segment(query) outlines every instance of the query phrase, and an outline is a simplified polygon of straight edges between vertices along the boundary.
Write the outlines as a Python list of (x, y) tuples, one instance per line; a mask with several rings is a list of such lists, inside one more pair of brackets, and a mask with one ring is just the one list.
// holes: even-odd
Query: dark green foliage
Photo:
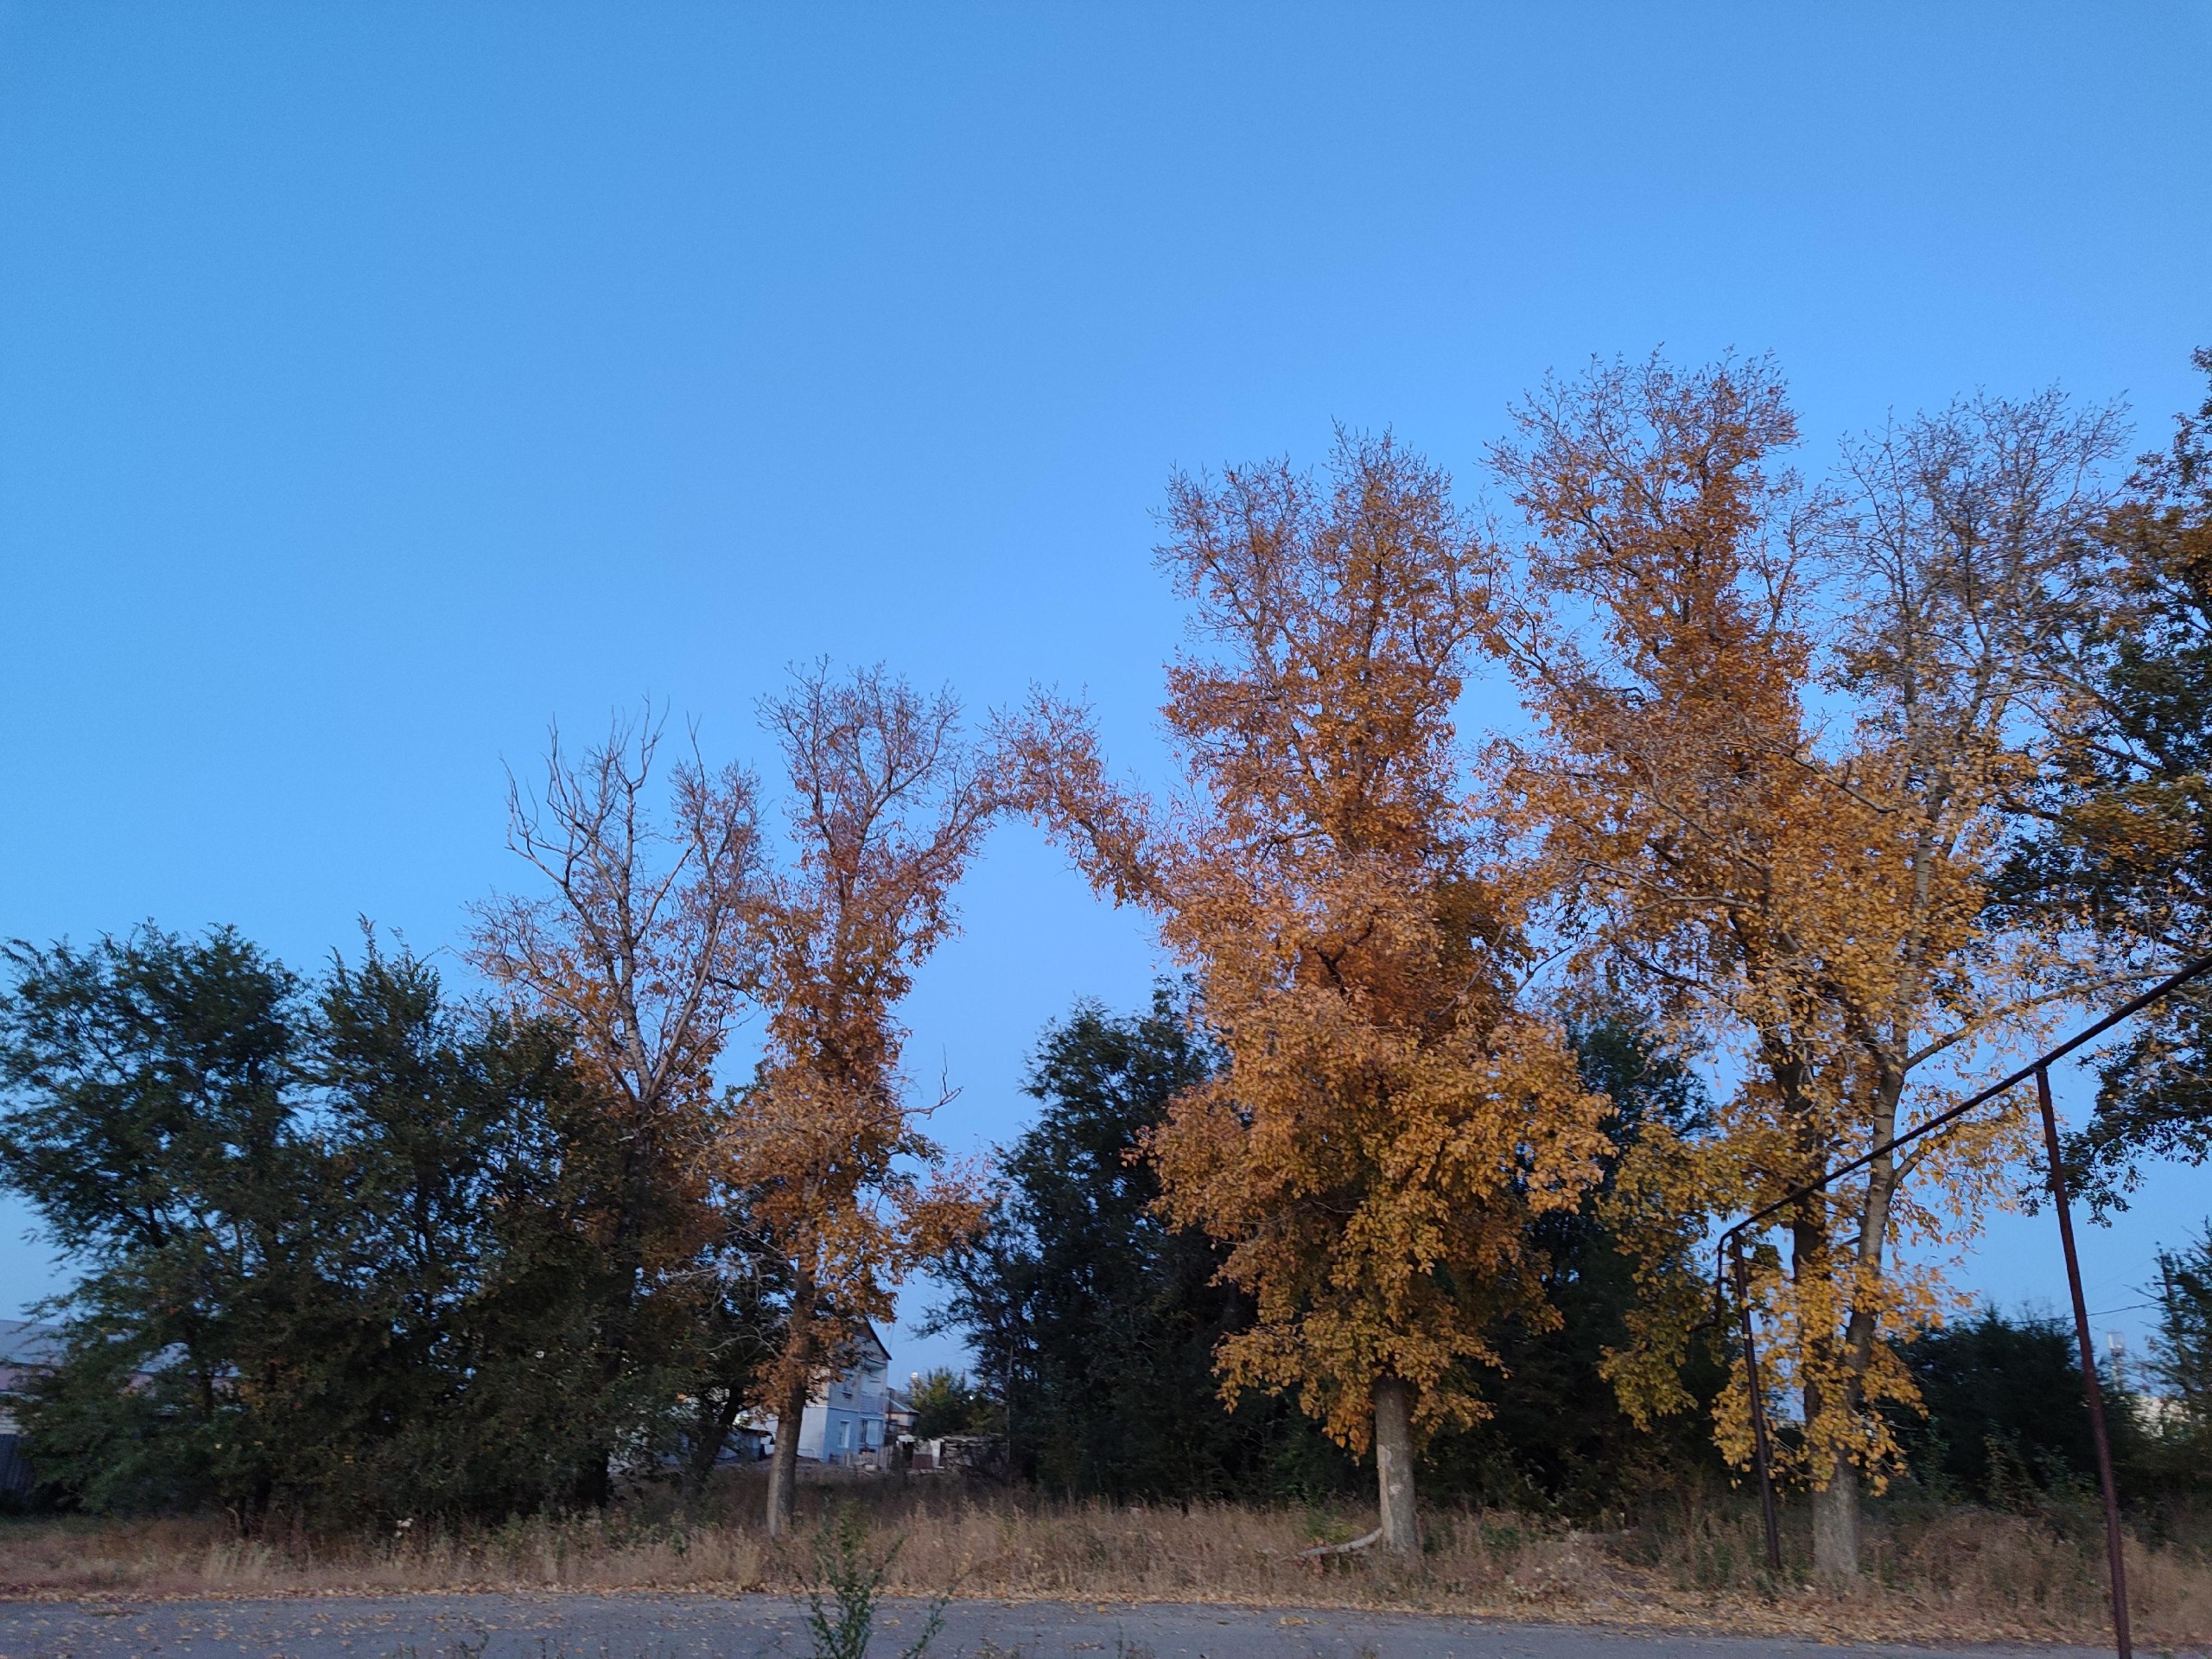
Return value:
[[(562, 1032), (444, 1001), (435, 973), (417, 959), (368, 948), (358, 966), (338, 963), (314, 993), (228, 930), (191, 941), (149, 929), (86, 949), (12, 950), (13, 985), (0, 997), (0, 1179), (29, 1199), (85, 1274), (55, 1310), (67, 1318), (67, 1357), (22, 1403), (34, 1467), (54, 1498), (94, 1510), (223, 1505), (249, 1525), (273, 1508), (346, 1519), (504, 1512), (568, 1503), (594, 1493), (611, 1446), (638, 1463), (690, 1440), (709, 1463), (728, 1430), (727, 1400), (758, 1354), (770, 1301), (717, 1260), (673, 1275), (642, 1300), (662, 1338), (620, 1369), (605, 1364), (605, 1310), (617, 1300), (606, 1215), (620, 1160), (596, 1103), (577, 1083)], [(705, 1425), (678, 1420), (683, 1395), (707, 1402)]]
[(722, 1193), (718, 1230), (654, 1300), (654, 1338), (664, 1355), (664, 1383), (689, 1403), (674, 1419), (675, 1452), (680, 1459), (685, 1493), (695, 1499), (701, 1494), (748, 1399), (754, 1380), (779, 1351), (789, 1285), (786, 1259), (747, 1223), (736, 1194)]
[[(1619, 1160), (1649, 1124), (1662, 1124), (1687, 1137), (1702, 1127), (1707, 1105), (1696, 1075), (1633, 1019), (1613, 1013), (1572, 1026), (1585, 1086), (1607, 1093), (1618, 1114), (1609, 1128), (1619, 1152), (1608, 1160), (1602, 1181), (1577, 1210), (1540, 1217), (1532, 1243), (1549, 1258), (1544, 1287), (1561, 1322), (1548, 1331), (1512, 1324), (1496, 1338), (1504, 1371), (1479, 1380), (1493, 1414), (1471, 1429), (1438, 1437), (1427, 1453), (1429, 1489), (1504, 1504), (1586, 1516), (1679, 1482), (1699, 1469), (1718, 1468), (1702, 1409), (1640, 1431), (1620, 1408), (1612, 1385), (1598, 1369), (1606, 1349), (1626, 1344), (1624, 1317), (1640, 1293), (1634, 1276), (1639, 1262), (1607, 1218), (1607, 1202)], [(1721, 1380), (1719, 1367), (1703, 1348), (1694, 1348), (1687, 1383), (1701, 1405), (1708, 1405)], [(1701, 1228), (1688, 1224), (1672, 1242), (1685, 1251), (1701, 1236)]]
[(649, 1417), (651, 1397), (607, 1387), (590, 1362), (611, 1268), (594, 1236), (594, 1198), (609, 1179), (592, 1103), (575, 1081), (558, 1030), (515, 1025), (496, 1011), (449, 1007), (431, 970), (412, 957), (385, 957), (372, 946), (359, 969), (335, 964), (304, 1033), (302, 1068), (326, 1183), (321, 1258), (341, 1325), (302, 1405), (314, 1427), (291, 1466), (301, 1490), (372, 1503), (379, 1513), (493, 1511), (567, 1502), (591, 1473), (591, 1429)]
[[(1926, 1406), (1925, 1418), (1899, 1411), (1895, 1424), (1916, 1478), (1942, 1495), (2019, 1508), (2053, 1491), (2081, 1490), (2097, 1479), (2091, 1433), (2082, 1384), (2076, 1338), (2070, 1323), (2049, 1317), (2009, 1318), (1986, 1307), (1974, 1318), (1922, 1333), (1901, 1350)], [(2114, 1400), (2107, 1418), (2118, 1436), (2125, 1416)]]
[(2150, 1371), (2160, 1394), (2183, 1413), (2202, 1422), (2212, 1423), (2212, 1225), (2200, 1238), (2181, 1248), (2158, 1252), (2158, 1325), (2152, 1351)]
[[(58, 1243), (92, 1268), (72, 1304), (71, 1364), (24, 1412), (36, 1469), (99, 1505), (153, 1504), (207, 1493), (255, 1510), (265, 1504), (276, 1474), (296, 1371), (327, 1330), (299, 1328), (296, 1310), (325, 1307), (314, 1267), (321, 1229), (318, 1159), (296, 1121), (288, 1095), (302, 1010), (296, 981), (228, 931), (194, 944), (149, 930), (86, 950), (10, 949), (16, 985), (0, 1010), (0, 1082), (16, 1105), (0, 1123), (0, 1173), (38, 1209)], [(144, 1370), (144, 1386), (125, 1390), (124, 1380)]]
[(1095, 1004), (1083, 1004), (1041, 1040), (1027, 1087), (1040, 1104), (1039, 1121), (1007, 1151), (987, 1233), (943, 1270), (955, 1291), (936, 1325), (965, 1333), (986, 1385), (1008, 1402), (1015, 1468), (1052, 1490), (1122, 1497), (1179, 1497), (1332, 1486), (1351, 1473), (1350, 1464), (1283, 1405), (1255, 1396), (1225, 1412), (1211, 1365), (1215, 1343), (1247, 1316), (1234, 1289), (1213, 1283), (1223, 1254), (1198, 1231), (1173, 1229), (1151, 1209), (1160, 1192), (1154, 1173), (1132, 1154), (1177, 1092), (1208, 1076), (1217, 1059), (1172, 988), (1160, 987), (1145, 1014), (1116, 1019)]
[(2136, 1032), (2099, 1063), (2100, 1087), (2090, 1123), (2064, 1139), (2070, 1185), (2098, 1211), (2125, 1207), (2145, 1161), (2168, 1160), (2200, 1167), (2212, 1156), (2212, 1007), (2206, 1005), (2212, 988), (2201, 982), (2142, 1020)]
[(2158, 1318), (2145, 1369), (2149, 1391), (2156, 1402), (2146, 1414), (2145, 1460), (2152, 1477), (2161, 1486), (2187, 1489), (2212, 1487), (2212, 1225), (2198, 1239), (2181, 1248), (2159, 1252), (2156, 1294)]
[(950, 1435), (990, 1433), (1003, 1426), (998, 1406), (987, 1393), (972, 1383), (966, 1375), (939, 1367), (920, 1374), (910, 1388), (909, 1404), (913, 1414), (912, 1432), (918, 1440), (931, 1440)]
[[(2082, 606), (2071, 666), (2076, 720), (2045, 783), (2039, 832), (2010, 864), (2000, 888), (2008, 905), (2039, 909), (2095, 931), (2146, 958), (2171, 963), (2212, 950), (2212, 395), (2196, 415), (2181, 417), (2168, 450), (2145, 456), (2097, 534), (2109, 561), (2109, 577)], [(2095, 1116), (2067, 1147), (2076, 1187), (2100, 1206), (2121, 1203), (2145, 1156), (2203, 1163), (2212, 1148), (2212, 992), (2202, 985), (2141, 1021), (2137, 1034), (2107, 1060)], [(2212, 350), (2197, 351), (2196, 365), (2212, 377)]]
[(288, 972), (226, 929), (194, 945), (150, 930), (81, 952), (14, 945), (5, 953), (16, 980), (0, 1033), (0, 1082), (23, 1102), (0, 1133), (11, 1185), (34, 1202), (63, 1249), (101, 1258), (219, 1244), (210, 1210), (230, 1218), (220, 1240), (235, 1255), (266, 1243), (267, 1201), (283, 1204), (264, 1174), (293, 1150), (286, 1099), (296, 1041), (300, 987)]

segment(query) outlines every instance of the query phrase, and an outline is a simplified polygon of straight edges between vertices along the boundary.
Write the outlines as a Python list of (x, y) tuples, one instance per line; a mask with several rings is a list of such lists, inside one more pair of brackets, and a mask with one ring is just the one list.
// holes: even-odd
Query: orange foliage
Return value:
[(1453, 721), (1464, 662), (1487, 615), (1484, 556), (1448, 501), (1445, 478), (1389, 442), (1342, 442), (1326, 484), (1272, 466), (1174, 484), (1164, 565), (1194, 609), (1197, 651), (1172, 664), (1165, 717), (1185, 767), (1186, 788), (1159, 804), (1110, 782), (1086, 715), (1044, 696), (1001, 729), (1009, 792), (1046, 823), (1102, 889), (1152, 911), (1166, 944), (1200, 976), (1204, 1010), (1230, 1060), (1221, 1077), (1181, 1097), (1150, 1146), (1172, 1216), (1233, 1245), (1224, 1273), (1255, 1299), (1255, 1323), (1221, 1344), (1222, 1391), (1287, 1389), (1346, 1447), (1367, 1446), (1377, 1383), (1412, 1384), (1421, 1427), (1480, 1415), (1480, 1371), (1497, 1362), (1485, 1334), (1503, 1313), (1545, 1317), (1525, 1227), (1532, 1211), (1575, 1204), (1593, 1178), (1607, 1103), (1585, 1091), (1560, 1029), (1516, 1005), (1521, 885), (1480, 856)]
[[(1955, 1082), (1991, 1039), (2031, 1034), (2059, 1000), (2083, 994), (2039, 936), (1993, 927), (1986, 899), (2013, 792), (2031, 772), (2041, 646), (2056, 626), (2088, 476), (2108, 438), (2099, 416), (2075, 421), (2053, 403), (1968, 404), (1852, 450), (1843, 492), (1811, 491), (1773, 460), (1796, 435), (1780, 378), (1760, 360), (1681, 374), (1659, 363), (1602, 368), (1520, 410), (1521, 442), (1494, 456), (1531, 527), (1531, 595), (1503, 632), (1544, 740), (1507, 755), (1503, 780), (1518, 825), (1540, 841), (1587, 965), (1634, 981), (1691, 1030), (1736, 1051), (1743, 1069), (1709, 1143), (1690, 1148), (1652, 1135), (1623, 1173), (1624, 1199), (1670, 1210), (1742, 1213), (1891, 1138), (1910, 1083), (1929, 1069)], [(1901, 1246), (1956, 1247), (2011, 1188), (2005, 1167), (2024, 1152), (2018, 1116), (2001, 1114), (1874, 1166), (1783, 1217), (1789, 1261), (1762, 1249), (1753, 1291), (1776, 1329), (1775, 1378), (1799, 1391), (1808, 1430), (1793, 1456), (1814, 1484), (1853, 1491), (1855, 1470), (1882, 1471), (1896, 1452), (1876, 1402), (1911, 1398), (1910, 1378), (1882, 1337), (1941, 1315), (1944, 1294), (1932, 1265), (1899, 1268)], [(1674, 1371), (1684, 1333), (1647, 1320), (1641, 1342), (1611, 1358), (1624, 1398), (1643, 1410), (1684, 1403)], [(1738, 1459), (1747, 1454), (1746, 1395), (1739, 1387), (1723, 1398), (1721, 1441)]]
[[(768, 880), (760, 912), (759, 950), (748, 970), (751, 995), (767, 1014), (766, 1048), (755, 1083), (738, 1094), (728, 1154), (734, 1177), (751, 1193), (749, 1220), (787, 1262), (792, 1289), (785, 1348), (759, 1391), (786, 1423), (778, 1451), (786, 1466), (807, 1389), (837, 1363), (862, 1321), (890, 1318), (898, 1281), (979, 1224), (980, 1203), (964, 1173), (938, 1171), (925, 1182), (913, 1169), (938, 1164), (940, 1150), (924, 1135), (899, 1064), (906, 1033), (895, 1017), (917, 967), (954, 926), (948, 896), (988, 825), (994, 802), (958, 741), (957, 710), (948, 696), (925, 700), (877, 670), (835, 683), (818, 668), (765, 708), (789, 771), (796, 863)], [(788, 1467), (772, 1499), (772, 1527), (788, 1518)]]

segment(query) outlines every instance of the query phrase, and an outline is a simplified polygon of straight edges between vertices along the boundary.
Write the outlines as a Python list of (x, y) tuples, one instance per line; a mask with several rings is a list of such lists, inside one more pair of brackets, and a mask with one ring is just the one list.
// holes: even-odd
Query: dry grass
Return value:
[[(1428, 1516), (1424, 1557), (1404, 1570), (1374, 1557), (1338, 1557), (1323, 1565), (1291, 1559), (1311, 1541), (1346, 1538), (1364, 1525), (1354, 1513), (1229, 1504), (1152, 1507), (1059, 1503), (927, 1480), (882, 1480), (810, 1491), (809, 1507), (848, 1500), (865, 1506), (882, 1541), (903, 1538), (891, 1586), (899, 1592), (1029, 1599), (1340, 1605), (1868, 1638), (2103, 1642), (2101, 1539), (2090, 1516), (2067, 1511), (2036, 1517), (1965, 1509), (1886, 1510), (1869, 1525), (1866, 1577), (1846, 1591), (1765, 1580), (1752, 1517), (1738, 1506), (1688, 1504), (1616, 1533), (1579, 1532), (1500, 1512), (1450, 1510)], [(804, 1578), (808, 1549), (774, 1547), (751, 1524), (758, 1491), (740, 1484), (719, 1495), (719, 1519), (684, 1519), (642, 1503), (611, 1514), (434, 1534), (410, 1528), (378, 1536), (238, 1538), (219, 1520), (0, 1522), (0, 1595), (55, 1597), (247, 1596), (512, 1589), (787, 1592)], [(2148, 1649), (2212, 1647), (2212, 1555), (2200, 1546), (2134, 1543), (2129, 1562), (2137, 1642)]]

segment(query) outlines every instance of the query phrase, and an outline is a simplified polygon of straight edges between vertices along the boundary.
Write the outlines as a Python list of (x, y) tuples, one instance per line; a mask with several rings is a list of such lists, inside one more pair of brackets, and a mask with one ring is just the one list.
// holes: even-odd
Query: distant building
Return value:
[(798, 1448), (799, 1458), (831, 1465), (877, 1465), (885, 1445), (891, 1392), (887, 1382), (888, 1351), (871, 1326), (864, 1326), (848, 1370), (817, 1389), (803, 1415)]
[(917, 1474), (956, 1472), (1000, 1479), (1005, 1478), (1007, 1465), (1007, 1443), (1002, 1437), (993, 1434), (961, 1434), (918, 1440), (909, 1436), (903, 1450), (903, 1466)]
[(918, 1381), (918, 1373), (910, 1374), (910, 1389), (903, 1392), (895, 1389), (887, 1389), (887, 1423), (885, 1439), (886, 1446), (895, 1446), (902, 1440), (912, 1439), (915, 1418), (912, 1400), (912, 1384)]
[[(895, 1414), (906, 1409), (906, 1400), (887, 1384), (888, 1351), (872, 1326), (864, 1326), (852, 1351), (851, 1362), (842, 1373), (817, 1386), (804, 1408), (796, 1451), (800, 1459), (844, 1466), (883, 1467), (886, 1450), (898, 1431), (892, 1427)], [(772, 1456), (779, 1425), (772, 1415), (758, 1410), (747, 1413), (734, 1427), (725, 1460), (741, 1461)], [(912, 1423), (908, 1411), (899, 1427)]]
[(37, 1370), (60, 1359), (64, 1334), (56, 1327), (17, 1320), (0, 1320), (0, 1497), (20, 1497), (29, 1494), (33, 1485), (32, 1473), (24, 1458), (20, 1425), (10, 1407), (8, 1395), (29, 1386)]

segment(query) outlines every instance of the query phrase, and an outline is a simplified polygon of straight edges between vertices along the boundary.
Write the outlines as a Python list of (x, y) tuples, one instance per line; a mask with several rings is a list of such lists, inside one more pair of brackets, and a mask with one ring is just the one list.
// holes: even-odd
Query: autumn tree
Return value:
[(1180, 1094), (1148, 1144), (1169, 1216), (1229, 1245), (1224, 1274), (1255, 1300), (1255, 1318), (1217, 1349), (1222, 1393), (1289, 1390), (1341, 1445), (1376, 1453), (1384, 1545), (1398, 1552), (1415, 1543), (1412, 1459), (1417, 1435), (1482, 1414), (1482, 1371), (1497, 1363), (1489, 1332), (1508, 1312), (1541, 1321), (1540, 1262), (1527, 1243), (1531, 1216), (1577, 1203), (1605, 1147), (1603, 1097), (1586, 1091), (1560, 1030), (1518, 1004), (1520, 888), (1482, 858), (1454, 722), (1465, 663), (1486, 620), (1488, 568), (1480, 542), (1449, 502), (1446, 477), (1390, 442), (1343, 440), (1325, 480), (1273, 464), (1173, 483), (1162, 564), (1193, 610), (1193, 650), (1171, 664), (1165, 720), (1184, 770), (1183, 785), (1158, 803), (1110, 782), (1084, 712), (1041, 697), (1004, 732), (1011, 785), (1103, 889), (1152, 912), (1166, 945), (1192, 971), (1226, 1064)]
[(995, 802), (960, 735), (958, 707), (948, 695), (925, 698), (878, 668), (836, 679), (820, 665), (800, 673), (790, 692), (763, 705), (788, 772), (792, 860), (764, 882), (749, 988), (766, 1016), (766, 1048), (752, 1086), (737, 1092), (725, 1153), (732, 1178), (748, 1192), (753, 1223), (779, 1260), (789, 1285), (784, 1341), (758, 1392), (779, 1421), (766, 1509), (771, 1534), (786, 1531), (792, 1519), (798, 1433), (807, 1399), (817, 1381), (840, 1368), (864, 1322), (891, 1317), (899, 1281), (977, 1224), (981, 1207), (957, 1172), (945, 1173), (901, 1062), (906, 1034), (897, 1013), (919, 966), (955, 927), (950, 894), (990, 823)]
[[(925, 1328), (961, 1332), (1009, 1428), (1015, 1470), (1058, 1492), (1122, 1501), (1239, 1496), (1274, 1500), (1344, 1490), (1356, 1471), (1287, 1399), (1246, 1394), (1224, 1412), (1213, 1360), (1218, 1340), (1249, 1322), (1251, 1300), (1218, 1275), (1229, 1246), (1160, 1214), (1158, 1170), (1136, 1154), (1179, 1095), (1205, 1077), (1217, 1059), (1183, 987), (1159, 983), (1148, 1007), (1118, 1017), (1086, 1001), (1045, 1031), (1025, 1088), (1039, 1103), (1036, 1121), (996, 1158), (999, 1179), (986, 1231), (934, 1271), (952, 1293)], [(1503, 1374), (1484, 1378), (1484, 1421), (1431, 1440), (1422, 1463), (1428, 1487), (1471, 1500), (1590, 1516), (1711, 1459), (1688, 1417), (1662, 1437), (1638, 1432), (1599, 1368), (1624, 1317), (1643, 1301), (1634, 1274), (1667, 1255), (1700, 1307), (1709, 1295), (1701, 1248), (1708, 1218), (1671, 1215), (1661, 1236), (1638, 1215), (1626, 1230), (1612, 1217), (1611, 1183), (1600, 1179), (1575, 1210), (1553, 1210), (1534, 1221), (1554, 1328), (1532, 1330), (1509, 1318), (1491, 1337)], [(1569, 1022), (1586, 1086), (1612, 1101), (1608, 1132), (1617, 1147), (1632, 1147), (1647, 1122), (1694, 1130), (1704, 1098), (1694, 1073), (1623, 1012), (1583, 1011)], [(1703, 1366), (1689, 1380), (1702, 1390), (1715, 1380)]]
[[(758, 1357), (755, 1323), (771, 1304), (730, 1284), (754, 1269), (741, 1245), (749, 1230), (716, 1179), (719, 1098), (713, 1073), (738, 1009), (762, 894), (755, 782), (736, 766), (712, 772), (696, 756), (670, 769), (665, 819), (655, 812), (662, 726), (649, 715), (641, 722), (616, 721), (605, 741), (573, 758), (554, 734), (538, 794), (511, 783), (509, 845), (543, 876), (550, 893), (497, 898), (478, 906), (469, 960), (520, 1010), (566, 1028), (580, 1077), (601, 1103), (612, 1171), (593, 1211), (613, 1269), (598, 1345), (610, 1389), (650, 1369), (658, 1355), (683, 1352), (719, 1402), (725, 1431)], [(609, 1447), (583, 1499), (605, 1500)]]
[[(1741, 1214), (1882, 1144), (1904, 1128), (1909, 1086), (1958, 1081), (1998, 1039), (2019, 1036), (2091, 981), (2067, 974), (2040, 931), (1992, 925), (1989, 890), (2056, 688), (2045, 667), (2063, 632), (2113, 421), (2047, 396), (2021, 403), (1977, 397), (1849, 447), (1835, 486), (1810, 488), (1781, 462), (1797, 430), (1779, 375), (1763, 359), (1681, 372), (1656, 359), (1549, 385), (1517, 411), (1518, 435), (1493, 461), (1529, 524), (1527, 601), (1502, 632), (1541, 734), (1509, 754), (1504, 791), (1545, 850), (1587, 968), (1636, 989), (1738, 1064), (1706, 1141), (1649, 1136), (1623, 1184), (1662, 1205)], [(1897, 1453), (1880, 1405), (1912, 1399), (1912, 1381), (1885, 1337), (1936, 1319), (1945, 1304), (1931, 1255), (1967, 1241), (2022, 1150), (2017, 1112), (1930, 1140), (1789, 1210), (1779, 1225), (1787, 1256), (1758, 1250), (1751, 1289), (1774, 1335), (1770, 1378), (1796, 1391), (1802, 1427), (1789, 1457), (1815, 1491), (1816, 1565), (1830, 1574), (1856, 1572), (1860, 1477), (1879, 1479)], [(1678, 1404), (1679, 1324), (1613, 1356), (1616, 1379), (1648, 1408)], [(1746, 1395), (1740, 1385), (1722, 1396), (1720, 1438), (1733, 1454), (1747, 1452)]]

